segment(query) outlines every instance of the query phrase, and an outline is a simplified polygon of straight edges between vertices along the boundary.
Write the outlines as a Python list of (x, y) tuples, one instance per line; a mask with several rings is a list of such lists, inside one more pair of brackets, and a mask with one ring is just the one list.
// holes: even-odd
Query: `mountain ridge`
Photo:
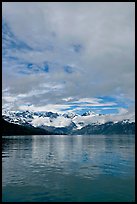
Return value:
[[(10, 123), (10, 126), (18, 125), (21, 130), (21, 126), (23, 126), (23, 128), (27, 128), (26, 133), (37, 134), (134, 134), (135, 132), (135, 122), (129, 119), (125, 119), (120, 121), (111, 121), (111, 117), (110, 119), (109, 116), (106, 116), (92, 112), (87, 112), (83, 115), (79, 115), (74, 113), (69, 113), (61, 114), (49, 112), (38, 112), (22, 111), (19, 111), (15, 112), (7, 112), (7, 114), (3, 115), (3, 120)], [(24, 130), (22, 128), (22, 133), (26, 134), (25, 133)], [(9, 130), (9, 135), (11, 131), (13, 130)], [(13, 129), (13, 127), (10, 128)], [(18, 132), (21, 133), (21, 131)], [(6, 130), (4, 133), (5, 134)]]
[(1, 125), (2, 123), (2, 135), (36, 135), (34, 134), (38, 135), (36, 134), (43, 135), (51, 135), (54, 134), (46, 130), (40, 128), (36, 128), (32, 126), (25, 126), (16, 124), (10, 123), (6, 121), (2, 118)]

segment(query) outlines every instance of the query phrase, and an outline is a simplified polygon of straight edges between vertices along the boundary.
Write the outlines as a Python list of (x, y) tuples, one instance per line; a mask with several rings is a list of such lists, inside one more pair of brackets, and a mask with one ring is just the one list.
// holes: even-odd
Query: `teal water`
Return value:
[(35, 135), (31, 136), (2, 136), (2, 202), (58, 202), (56, 201), (64, 202), (81, 202), (79, 201), (88, 202), (130, 202), (135, 201), (135, 135), (112, 135), (107, 136), (103, 135), (86, 135), (82, 136), (80, 135), (75, 136), (65, 135), (46, 135), (44, 136)]

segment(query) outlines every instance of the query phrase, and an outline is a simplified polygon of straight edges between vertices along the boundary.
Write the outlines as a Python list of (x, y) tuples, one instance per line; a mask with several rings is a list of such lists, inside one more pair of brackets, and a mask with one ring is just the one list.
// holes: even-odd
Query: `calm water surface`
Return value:
[(80, 136), (60, 135), (44, 136), (34, 135), (32, 136), (3, 136), (2, 141), (2, 198), (3, 202), (43, 202), (64, 201), (75, 202), (80, 201), (87, 202), (106, 201), (104, 202), (114, 201), (118, 202), (123, 201), (131, 202), (135, 200), (135, 155), (135, 139), (134, 135), (114, 135), (110, 136), (100, 135), (88, 135)]

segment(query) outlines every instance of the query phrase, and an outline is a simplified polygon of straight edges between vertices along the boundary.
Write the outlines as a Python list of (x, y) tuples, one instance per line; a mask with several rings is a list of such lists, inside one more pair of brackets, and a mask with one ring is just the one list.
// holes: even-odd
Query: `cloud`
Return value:
[[(63, 2), (53, 3), (47, 2), (11, 2), (2, 2), (3, 11), (2, 14), (3, 26), (2, 30), (3, 34), (2, 44), (3, 42), (3, 66), (2, 70), (3, 78), (3, 89), (8, 89), (9, 97), (16, 97), (20, 96), (19, 100), (13, 103), (13, 108), (19, 109), (21, 103), (25, 104), (30, 103), (37, 107), (46, 106), (50, 104), (63, 106), (63, 99), (73, 98), (74, 102), (78, 102), (92, 103), (99, 102), (97, 98), (101, 96), (111, 96), (115, 98), (119, 97), (119, 101), (123, 100), (128, 101), (128, 106), (132, 106), (134, 102), (135, 88), (135, 55), (134, 51), (135, 37), (135, 13), (134, 9), (135, 5), (133, 2), (110, 2), (112, 3), (105, 2), (101, 3), (89, 2)], [(3, 104), (9, 102), (5, 98)], [(4, 92), (2, 96), (7, 97)], [(108, 100), (108, 105), (112, 105)], [(91, 99), (96, 101), (90, 101)]]
[(58, 116), (58, 117), (53, 119), (53, 120), (47, 117), (35, 117), (33, 121), (30, 123), (34, 126), (39, 126), (44, 125), (48, 126), (61, 127), (69, 126), (71, 122), (71, 119), (69, 118), (65, 118), (62, 116)]

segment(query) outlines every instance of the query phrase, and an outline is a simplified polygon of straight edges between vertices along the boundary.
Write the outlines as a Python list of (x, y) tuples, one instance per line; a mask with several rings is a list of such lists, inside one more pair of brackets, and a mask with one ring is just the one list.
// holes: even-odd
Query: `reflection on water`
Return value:
[(3, 190), (3, 201), (41, 201), (39, 202), (48, 201), (134, 201), (134, 176), (135, 172), (134, 161), (134, 135), (118, 135), (108, 136), (102, 135), (72, 136), (68, 135), (66, 136), (62, 135), (42, 136), (35, 135), (31, 136), (3, 136), (2, 154), (3, 158), (2, 170), (3, 170), (2, 176)]

